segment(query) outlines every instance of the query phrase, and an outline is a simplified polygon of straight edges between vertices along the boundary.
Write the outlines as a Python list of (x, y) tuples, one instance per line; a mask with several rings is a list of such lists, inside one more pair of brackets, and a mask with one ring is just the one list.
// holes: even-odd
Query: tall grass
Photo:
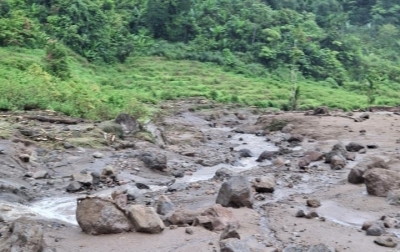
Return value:
[[(183, 60), (169, 60), (159, 57), (132, 57), (125, 64), (113, 65), (92, 65), (76, 55), (70, 55), (68, 64), (71, 74), (70, 79), (62, 80), (49, 74), (45, 70), (43, 59), (45, 52), (41, 50), (10, 48), (0, 48), (0, 110), (50, 109), (62, 112), (68, 115), (93, 119), (106, 119), (115, 117), (119, 112), (127, 112), (139, 117), (147, 116), (154, 105), (163, 100), (200, 96), (220, 102), (233, 103), (263, 107), (272, 107), (281, 108), (287, 106), (291, 93), (290, 77), (280, 76), (276, 74), (269, 77), (248, 77), (232, 72), (228, 72), (214, 64)], [(346, 89), (328, 82), (319, 82), (303, 79), (298, 80), (301, 91), (299, 98), (299, 109), (311, 109), (321, 105), (348, 110), (367, 106), (367, 96), (359, 92)], [(395, 105), (400, 95), (400, 91), (394, 90), (390, 91), (385, 85), (377, 89), (377, 103), (382, 104)], [(358, 85), (353, 83), (351, 87)]]

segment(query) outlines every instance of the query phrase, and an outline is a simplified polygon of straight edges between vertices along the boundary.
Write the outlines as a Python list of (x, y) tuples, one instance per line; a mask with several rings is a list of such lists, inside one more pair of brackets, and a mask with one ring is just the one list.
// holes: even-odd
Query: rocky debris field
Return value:
[(206, 100), (194, 99), (164, 103), (154, 121), (140, 123), (129, 115), (121, 114), (113, 121), (95, 122), (65, 117), (51, 111), (34, 111), (22, 113), (5, 113), (0, 116), (0, 251), (64, 252), (89, 251), (218, 251), (247, 252), (275, 251), (292, 252), (359, 251), (396, 251), (400, 232), (400, 163), (399, 114), (390, 111), (360, 112), (329, 111), (325, 107), (304, 113), (289, 113), (215, 104)]

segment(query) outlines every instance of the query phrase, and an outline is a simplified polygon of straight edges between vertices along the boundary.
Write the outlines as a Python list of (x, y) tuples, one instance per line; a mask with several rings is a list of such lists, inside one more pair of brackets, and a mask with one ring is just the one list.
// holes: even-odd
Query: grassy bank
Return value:
[[(32, 50), (8, 47), (0, 49), (0, 110), (46, 109), (50, 109), (62, 112), (68, 115), (96, 119), (104, 119), (111, 118), (122, 111), (130, 113), (136, 116), (142, 116), (148, 113), (152, 105), (164, 100), (188, 97), (202, 96), (219, 102), (238, 103), (263, 107), (270, 107), (281, 108), (287, 106), (291, 93), (290, 72), (284, 70), (268, 77), (249, 77), (225, 71), (221, 67), (211, 64), (192, 61), (173, 61), (155, 57), (132, 57), (124, 64), (109, 66), (91, 65), (81, 58), (70, 53), (68, 65), (72, 76), (65, 80), (61, 80), (49, 74), (45, 70), (44, 58), (45, 52), (41, 50)], [(310, 109), (321, 105), (348, 110), (367, 107), (367, 96), (360, 90), (361, 86), (356, 83), (349, 83), (342, 87), (326, 82), (316, 82), (299, 78), (298, 83), (300, 90), (299, 109)], [(395, 105), (400, 97), (400, 90), (394, 90), (389, 84), (381, 84), (377, 89), (375, 102), (380, 105)]]

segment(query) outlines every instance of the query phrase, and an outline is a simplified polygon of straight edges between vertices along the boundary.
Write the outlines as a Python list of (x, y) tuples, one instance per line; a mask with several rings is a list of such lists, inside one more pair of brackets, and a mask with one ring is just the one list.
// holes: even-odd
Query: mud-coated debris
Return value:
[(321, 202), (319, 200), (315, 199), (309, 199), (306, 201), (307, 205), (307, 206), (311, 207), (316, 208), (320, 206), (321, 206)]
[(298, 210), (295, 216), (295, 217), (302, 218), (306, 216), (305, 212), (302, 210)]
[(346, 150), (350, 152), (359, 152), (361, 150), (366, 148), (366, 146), (362, 144), (354, 142), (350, 142), (350, 143), (346, 145)]
[(158, 199), (156, 205), (156, 209), (158, 214), (163, 215), (165, 215), (171, 212), (175, 209), (175, 206), (167, 196), (163, 195), (161, 195)]
[(378, 168), (374, 168), (366, 171), (363, 176), (365, 181), (365, 183), (368, 194), (381, 197), (386, 197), (389, 191), (394, 190), (400, 189), (400, 172), (384, 169)]
[(96, 198), (87, 198), (79, 200), (77, 206), (76, 215), (77, 221), (83, 232), (93, 235), (120, 233), (126, 232), (130, 230), (131, 226), (130, 222), (123, 212), (112, 202), (108, 200), (95, 197)]
[(220, 236), (220, 240), (228, 239), (231, 238), (235, 238), (240, 239), (240, 236), (238, 232), (237, 231), (237, 227), (229, 225), (228, 225), (221, 234)]
[(10, 229), (11, 233), (7, 240), (2, 240), (0, 246), (0, 251), (21, 252), (29, 251), (30, 252), (42, 252), (47, 248), (44, 241), (43, 236), (43, 230), (41, 226), (37, 221), (23, 217), (18, 219), (13, 222)]
[(248, 149), (240, 149), (239, 152), (240, 157), (253, 157), (253, 156), (252, 152)]
[(129, 219), (133, 223), (134, 227), (137, 232), (152, 233), (150, 234), (161, 233), (164, 229), (165, 228), (164, 224), (156, 212), (153, 207), (148, 207), (141, 205), (131, 205), (127, 210)]
[(82, 184), (76, 181), (73, 181), (67, 186), (66, 191), (71, 193), (79, 191), (82, 188)]
[(188, 227), (186, 228), (185, 229), (185, 233), (191, 235), (193, 235), (194, 232), (192, 228)]
[(393, 248), (397, 246), (397, 242), (394, 241), (393, 238), (389, 237), (379, 237), (374, 240), (375, 243), (381, 246)]
[(376, 221), (378, 222), (374, 222), (366, 231), (366, 235), (371, 236), (380, 236), (385, 233), (385, 228), (383, 222), (381, 221)]
[(97, 159), (103, 158), (104, 155), (102, 153), (98, 152), (95, 152), (91, 155), (95, 158), (99, 158)]
[(225, 239), (220, 241), (220, 251), (223, 252), (249, 252), (251, 251), (247, 244), (245, 242), (235, 238), (228, 238), (230, 239)]
[(247, 177), (243, 176), (236, 176), (223, 183), (219, 191), (216, 201), (217, 204), (220, 204), (225, 207), (235, 207), (233, 208), (247, 207), (252, 208), (253, 204), (253, 199), (251, 189), (251, 185)]

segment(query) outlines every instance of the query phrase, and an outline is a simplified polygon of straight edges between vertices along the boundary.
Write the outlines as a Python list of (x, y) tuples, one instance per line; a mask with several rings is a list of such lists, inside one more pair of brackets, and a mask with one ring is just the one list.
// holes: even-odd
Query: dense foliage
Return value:
[(386, 103), (382, 100), (372, 99), (373, 96), (384, 96), (383, 92), (400, 90), (400, 28), (400, 3), (391, 0), (191, 0), (0, 0), (0, 47), (14, 46), (44, 50), (43, 60), (40, 67), (46, 73), (65, 81), (71, 78), (71, 70), (68, 61), (70, 57), (96, 64), (126, 62), (129, 56), (161, 56), (171, 60), (193, 60), (215, 63), (228, 70), (251, 77), (260, 76), (279, 79), (290, 82), (290, 76), (294, 72), (300, 77), (315, 81), (317, 85), (326, 84), (330, 87), (361, 91), (368, 96), (369, 103)]

